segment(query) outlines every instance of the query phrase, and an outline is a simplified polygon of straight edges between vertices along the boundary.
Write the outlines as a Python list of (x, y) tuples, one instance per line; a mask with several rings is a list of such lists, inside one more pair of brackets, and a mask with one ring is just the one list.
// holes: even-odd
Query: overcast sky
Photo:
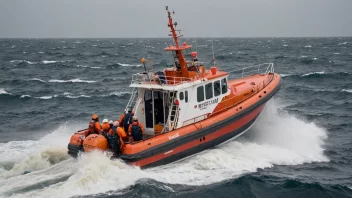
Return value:
[(303, 36), (307, 37), (316, 36), (352, 36), (352, 0), (172, 0), (48, 0), (0, 0), (0, 38), (8, 37), (35, 38), (98, 38), (107, 37), (111, 38), (130, 37), (167, 37), (168, 32), (167, 25), (167, 15), (164, 7), (167, 3), (170, 9), (175, 10), (174, 20), (178, 22), (179, 28), (183, 30), (183, 34), (187, 37), (290, 37)]

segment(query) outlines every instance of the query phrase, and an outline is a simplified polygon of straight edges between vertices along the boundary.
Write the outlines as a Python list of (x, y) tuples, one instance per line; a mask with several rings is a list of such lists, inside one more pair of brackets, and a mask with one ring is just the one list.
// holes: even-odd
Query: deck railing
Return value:
[(132, 75), (131, 85), (132, 84), (160, 84), (177, 85), (181, 84), (185, 82), (190, 82), (199, 78), (198, 76), (190, 78), (185, 77), (165, 76), (164, 75), (160, 76), (159, 75), (152, 72), (143, 72), (141, 73), (137, 73)]
[(242, 78), (246, 76), (257, 74), (265, 74), (274, 73), (274, 64), (272, 63), (266, 63), (262, 64), (256, 65), (253, 66), (245, 67), (241, 69), (231, 70), (233, 71), (228, 71), (229, 74), (234, 77), (238, 78)]
[[(149, 72), (142, 72), (134, 74), (132, 76), (131, 84), (158, 84), (177, 85), (181, 84), (185, 82), (190, 82), (194, 80), (200, 79), (202, 77), (197, 76), (189, 78), (185, 77), (166, 76), (162, 75), (160, 77), (157, 73)], [(241, 78), (245, 77), (246, 76), (257, 74), (263, 74), (274, 73), (274, 64), (272, 63), (266, 63), (262, 64), (248, 67), (243, 67), (245, 68), (229, 71), (228, 72), (230, 76), (230, 77)]]

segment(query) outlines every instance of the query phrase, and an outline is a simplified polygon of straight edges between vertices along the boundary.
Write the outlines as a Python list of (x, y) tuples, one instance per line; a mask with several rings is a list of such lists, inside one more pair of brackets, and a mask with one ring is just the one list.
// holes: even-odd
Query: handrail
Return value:
[[(246, 67), (243, 68), (230, 71), (228, 71), (229, 74), (236, 73), (241, 73), (241, 78), (245, 77), (244, 73), (245, 74), (251, 73), (254, 74), (263, 74), (274, 73), (274, 64), (272, 63), (265, 63), (261, 64), (252, 66)], [(267, 66), (266, 68), (262, 69), (262, 67), (264, 67)], [(264, 72), (261, 72), (262, 71)]]
[[(186, 77), (168, 76), (164, 76), (160, 77), (156, 74), (152, 72), (141, 72), (139, 73), (133, 74), (132, 77), (131, 84), (142, 84), (140, 83), (157, 84), (178, 85), (183, 83), (186, 82), (191, 82), (194, 80), (202, 79), (198, 76), (192, 77)], [(242, 69), (233, 70), (226, 73), (231, 74), (238, 73), (242, 74), (236, 78), (243, 78), (248, 75), (259, 74), (265, 74), (274, 73), (274, 64), (272, 63), (263, 63), (265, 64), (261, 64), (242, 68)], [(268, 66), (265, 68), (263, 67)]]
[(140, 73), (137, 73), (132, 75), (131, 85), (132, 84), (139, 84), (143, 83), (158, 84), (168, 84), (177, 85), (181, 84), (185, 82), (190, 82), (194, 80), (200, 79), (200, 77), (196, 76), (191, 78), (185, 77), (167, 76), (161, 76), (165, 79), (162, 79), (157, 75), (151, 72), (146, 73), (144, 72)]

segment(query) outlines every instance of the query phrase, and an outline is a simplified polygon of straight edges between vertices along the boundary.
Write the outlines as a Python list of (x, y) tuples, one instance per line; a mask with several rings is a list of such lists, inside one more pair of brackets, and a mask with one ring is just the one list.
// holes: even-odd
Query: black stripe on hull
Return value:
[(156, 166), (164, 165), (181, 159), (195, 154), (207, 149), (211, 148), (224, 142), (238, 135), (247, 130), (252, 126), (259, 115), (259, 113), (257, 116), (245, 125), (238, 129), (232, 132), (226, 134), (215, 139), (210, 141), (206, 141), (205, 143), (200, 143), (199, 145), (181, 152), (170, 156), (161, 160), (146, 165), (140, 168), (148, 168)]

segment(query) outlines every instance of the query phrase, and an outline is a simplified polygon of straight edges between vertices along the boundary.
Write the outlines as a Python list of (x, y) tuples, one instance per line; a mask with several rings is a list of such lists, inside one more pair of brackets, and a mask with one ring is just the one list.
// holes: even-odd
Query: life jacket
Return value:
[(93, 120), (89, 123), (88, 130), (88, 134), (98, 134), (98, 131), (96, 129), (95, 124), (96, 126), (96, 121), (93, 121)]
[(102, 126), (102, 130), (107, 133), (109, 132), (110, 128), (110, 124), (108, 123), (103, 123)]
[(132, 115), (129, 111), (129, 113), (125, 113), (123, 124), (124, 130), (127, 131), (128, 131), (129, 126), (132, 122)]
[(132, 125), (131, 130), (132, 136), (134, 141), (139, 141), (143, 139), (143, 136), (142, 131), (138, 123), (139, 122), (133, 122)]
[(117, 130), (116, 132), (117, 128), (116, 126), (112, 126), (109, 132), (110, 136), (111, 135), (117, 134), (118, 136)]

